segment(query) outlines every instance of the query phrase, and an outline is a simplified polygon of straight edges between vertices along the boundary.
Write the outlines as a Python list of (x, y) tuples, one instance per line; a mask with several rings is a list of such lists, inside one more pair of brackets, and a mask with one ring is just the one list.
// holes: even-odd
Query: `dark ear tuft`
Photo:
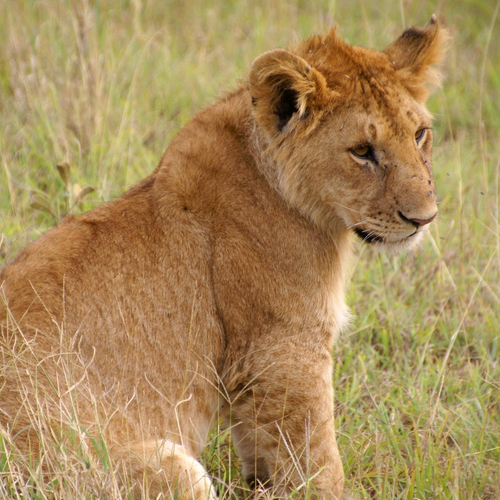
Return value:
[(278, 118), (277, 123), (278, 128), (281, 132), (295, 112), (298, 112), (297, 101), (298, 97), (298, 93), (292, 88), (284, 88), (281, 94), (281, 96), (277, 103), (275, 112)]

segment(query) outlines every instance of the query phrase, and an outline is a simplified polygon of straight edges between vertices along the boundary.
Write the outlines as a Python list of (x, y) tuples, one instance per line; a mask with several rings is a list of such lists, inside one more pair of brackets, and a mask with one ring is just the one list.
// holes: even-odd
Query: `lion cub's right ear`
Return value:
[(255, 115), (257, 120), (266, 130), (272, 136), (279, 132), (283, 132), (294, 116), (299, 120), (307, 118), (314, 119), (314, 111), (319, 110), (326, 104), (328, 96), (327, 84), (323, 75), (313, 68), (303, 59), (283, 49), (276, 49), (263, 54), (254, 61), (249, 75), (250, 93), (255, 109)]

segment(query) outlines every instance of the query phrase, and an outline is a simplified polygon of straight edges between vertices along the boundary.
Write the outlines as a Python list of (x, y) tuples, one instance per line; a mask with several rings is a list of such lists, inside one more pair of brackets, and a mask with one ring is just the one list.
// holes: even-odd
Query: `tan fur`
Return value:
[[(431, 157), (430, 117), (424, 106), (427, 82), (437, 83), (431, 66), (441, 61), (446, 35), (433, 16), (426, 28), (408, 30), (383, 53), (344, 44), (335, 31), (312, 38), (287, 51), (280, 49), (265, 53), (253, 63), (247, 84), (202, 112), (178, 134), (151, 175), (120, 198), (79, 217), (69, 217), (22, 252), (1, 274), (2, 370), (0, 374), (0, 423), (21, 451), (36, 456), (42, 433), (63, 432), (76, 416), (90, 435), (100, 429), (110, 444), (113, 461), (123, 466), (125, 480), (137, 497), (178, 492), (197, 499), (215, 495), (196, 458), (202, 450), (208, 433), (220, 415), (230, 425), (247, 481), (272, 487), (276, 497), (298, 488), (322, 499), (341, 498), (344, 478), (334, 430), (331, 348), (348, 315), (344, 298), (353, 229), (368, 242), (392, 252), (413, 246), (437, 212)], [(368, 145), (374, 155), (364, 159), (353, 154)], [(43, 409), (43, 418), (36, 413), (34, 401)]]

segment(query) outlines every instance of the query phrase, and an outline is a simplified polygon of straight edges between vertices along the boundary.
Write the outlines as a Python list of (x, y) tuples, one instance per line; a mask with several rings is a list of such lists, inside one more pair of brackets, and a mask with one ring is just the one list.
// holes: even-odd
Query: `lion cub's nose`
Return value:
[(401, 212), (399, 212), (400, 217), (405, 221), (406, 221), (413, 224), (418, 228), (426, 225), (430, 223), (436, 218), (437, 214), (437, 212), (431, 217), (427, 219), (408, 218)]

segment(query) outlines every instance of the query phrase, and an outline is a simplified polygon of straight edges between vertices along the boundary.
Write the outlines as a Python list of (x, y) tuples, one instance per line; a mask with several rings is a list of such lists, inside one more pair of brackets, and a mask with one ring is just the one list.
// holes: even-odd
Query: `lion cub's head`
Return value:
[(275, 179), (277, 187), (291, 204), (319, 225), (335, 229), (350, 228), (366, 242), (391, 251), (408, 248), (417, 242), (437, 213), (435, 186), (431, 166), (432, 133), (430, 116), (424, 104), (428, 94), (426, 83), (439, 83), (439, 75), (433, 67), (442, 60), (447, 33), (439, 27), (436, 17), (432, 16), (431, 21), (423, 28), (411, 28), (383, 52), (348, 45), (341, 41), (334, 30), (324, 37), (313, 37), (291, 51), (278, 49), (265, 53), (253, 62), (249, 82), (255, 117), (277, 169)]

